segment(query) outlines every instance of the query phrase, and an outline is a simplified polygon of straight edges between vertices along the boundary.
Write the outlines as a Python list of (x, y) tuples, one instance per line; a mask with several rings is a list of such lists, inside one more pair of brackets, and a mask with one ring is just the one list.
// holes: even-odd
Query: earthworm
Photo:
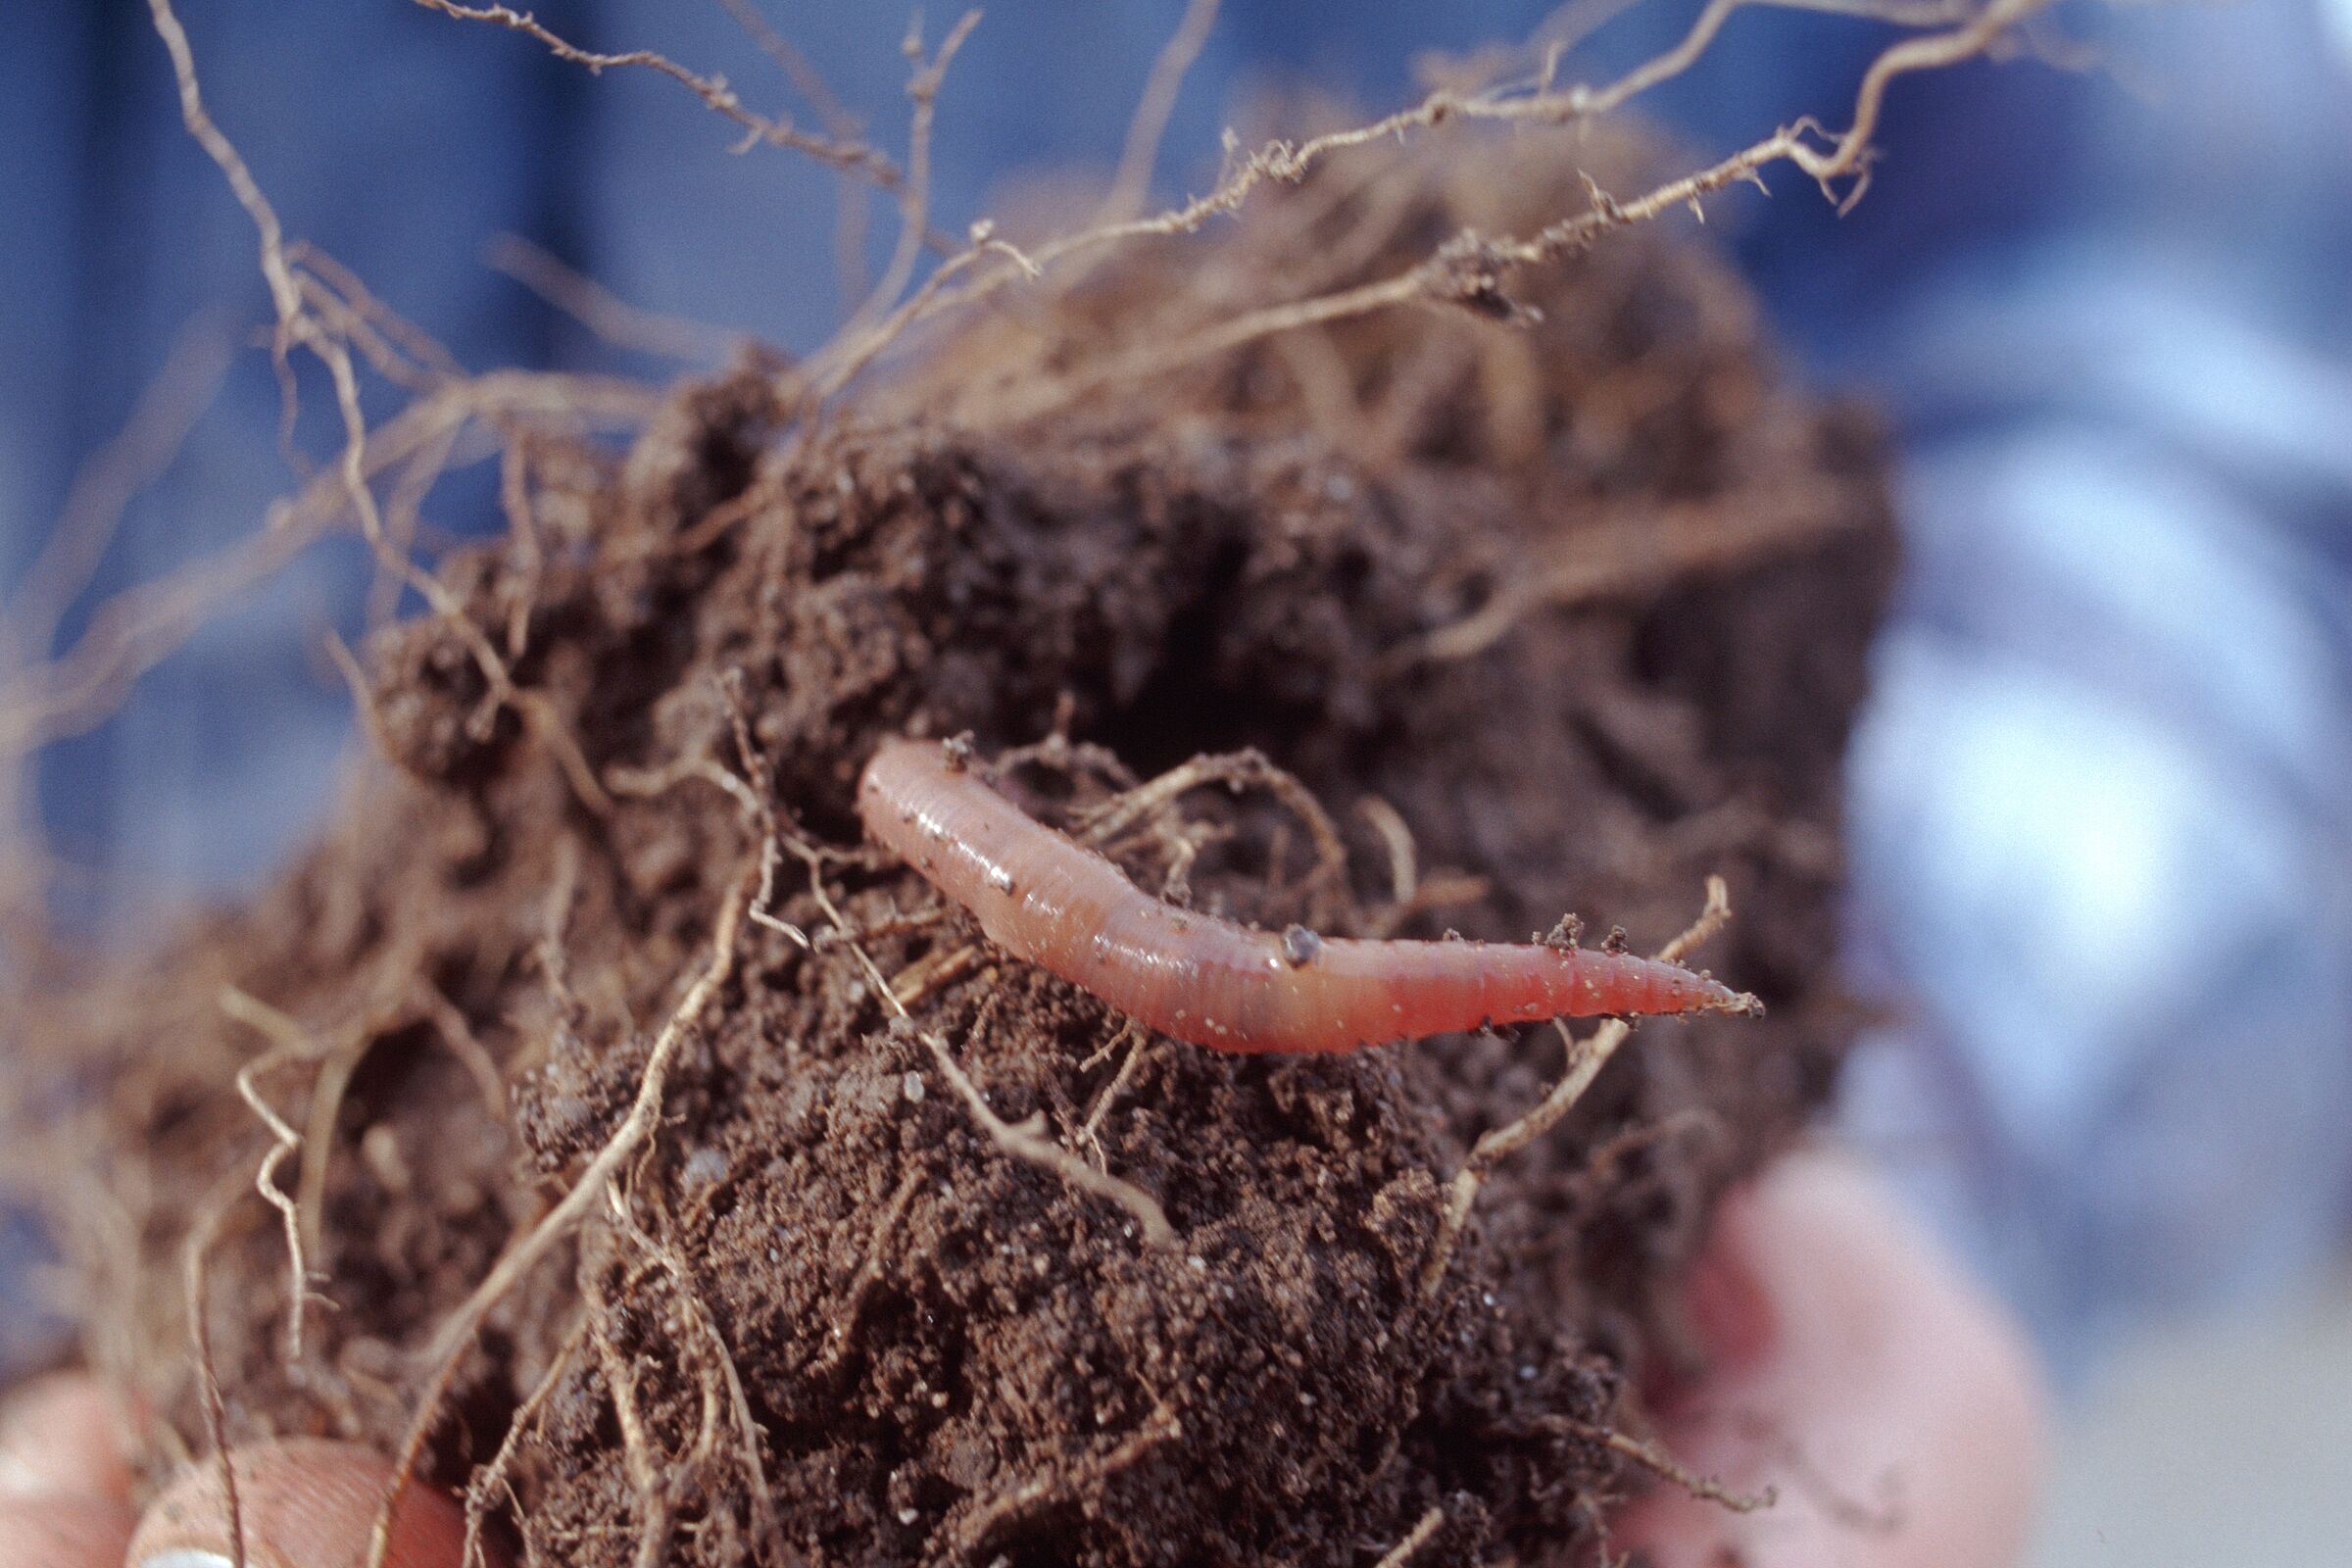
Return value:
[(1075, 984), (1156, 1031), (1195, 1044), (1234, 1053), (1341, 1053), (1383, 1042), (1555, 1017), (1759, 1010), (1755, 1000), (1673, 963), (1567, 945), (1322, 938), (1297, 925), (1277, 934), (1174, 906), (1140, 890), (1105, 858), (1036, 821), (981, 779), (956, 745), (893, 738), (880, 745), (860, 778), (858, 808), (868, 833), (977, 916), (985, 936), (1016, 956)]

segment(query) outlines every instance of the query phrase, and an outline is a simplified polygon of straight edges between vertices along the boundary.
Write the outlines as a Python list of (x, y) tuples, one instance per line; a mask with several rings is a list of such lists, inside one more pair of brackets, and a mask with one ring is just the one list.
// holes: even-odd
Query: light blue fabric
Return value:
[[(1806, 374), (1882, 400), (1898, 435), (1911, 557), (1854, 761), (1854, 955), (1862, 983), (1904, 1004), (1854, 1072), (1847, 1119), (2073, 1365), (2137, 1314), (2259, 1288), (2340, 1241), (2352, 1196), (2352, 0), (2255, 0), (2245, 5), (2068, 12), (2113, 72), (1985, 63), (1896, 84), (1871, 196), (1841, 220), (1788, 170), (1711, 205), (1710, 223), (1759, 284)], [(833, 176), (777, 153), (725, 154), (732, 133), (667, 81), (624, 70), (592, 79), (522, 40), (377, 0), (300, 14), (270, 0), (182, 0), (212, 104), (296, 232), (318, 241), (474, 367), (612, 359), (477, 259), (502, 229), (541, 241), (634, 303), (807, 347), (836, 319)], [(114, 431), (179, 327), (206, 306), (263, 318), (250, 226), (179, 126), (162, 51), (136, 5), (18, 0), (0, 73), (0, 584), (23, 571), (81, 458)], [(208, 630), (112, 723), (43, 761), (41, 808), (64, 848), (111, 870), (98, 909), (145, 887), (249, 884), (309, 831), (346, 723), (344, 695), (315, 655), (318, 628), (352, 624), (366, 564), (350, 549), (322, 552)], [(1180, 0), (1000, 0), (972, 37), (941, 99), (937, 220), (952, 231), (992, 210), (1004, 171), (1107, 159)], [(1413, 55), (1526, 34), (1544, 9), (1521, 0), (1230, 1), (1170, 128), (1171, 180), (1200, 187), (1238, 86), (1304, 73), (1380, 106), (1404, 98)], [(1857, 72), (1887, 34), (1870, 23), (1754, 9), (1733, 18), (1707, 64), (1645, 101), (1696, 149), (1718, 154), (1801, 112), (1840, 124)], [(93, 591), (100, 596), (249, 530), (285, 480), (267, 368), (249, 354), (173, 472), (137, 508)], [(541, 19), (593, 47), (657, 46), (728, 76), (758, 105), (786, 103), (784, 86), (715, 4), (551, 0)], [(890, 145), (901, 135), (901, 8), (775, 6), (775, 19)], [(1567, 73), (1600, 78), (1681, 32), (1697, 0), (1655, 0), (1603, 30)], [(478, 481), (434, 511), (443, 526), (491, 514)]]
[(1857, 960), (1911, 1011), (1876, 1041), (1848, 1081), (1848, 1116), (2023, 1309), (2064, 1371), (2076, 1371), (2136, 1315), (2230, 1300), (2271, 1286), (2342, 1239), (2352, 1203), (2352, 54), (2314, 9), (2254, 6), (2133, 13), (2112, 35), (2155, 100), (2105, 87), (2055, 155), (2069, 208), (2025, 229), (1924, 259), (1849, 336), (1826, 332), (1828, 372), (1878, 386), (1906, 437), (1902, 504), (1911, 560), (1852, 767)]

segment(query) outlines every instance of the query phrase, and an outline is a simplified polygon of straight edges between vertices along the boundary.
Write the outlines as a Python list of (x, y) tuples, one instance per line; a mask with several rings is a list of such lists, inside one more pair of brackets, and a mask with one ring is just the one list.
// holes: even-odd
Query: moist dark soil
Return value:
[[(1418, 1562), (1589, 1561), (1611, 1503), (1649, 1482), (1606, 1437), (1644, 1437), (1643, 1380), (1693, 1355), (1674, 1291), (1720, 1194), (1787, 1144), (1825, 1096), (1852, 1020), (1834, 980), (1840, 758), (1892, 552), (1870, 422), (1790, 387), (1736, 280), (1691, 239), (1631, 232), (1494, 298), (1386, 312), (1169, 365), (1168, 346), (1246, 308), (1388, 274), (1465, 226), (1512, 233), (1587, 201), (1573, 169), (1451, 143), (1287, 193), (1226, 238), (1130, 250), (1060, 291), (1010, 291), (855, 407), (812, 417), (778, 407), (762, 366), (682, 387), (626, 453), (538, 441), (514, 459), (528, 505), (503, 540), (443, 563), (471, 626), (425, 616), (370, 643), (369, 748), (319, 845), (248, 905), (198, 919), (126, 960), (55, 956), (47, 985), (10, 1003), (39, 1068), (10, 1136), (66, 1248), (83, 1357), (157, 1412), (147, 1476), (211, 1446), (189, 1331), (188, 1255), (230, 1438), (321, 1433), (397, 1449), (429, 1409), (419, 1477), (472, 1494), (485, 1531), (532, 1563), (1087, 1564), (1372, 1564), (1437, 1509)], [(1332, 1058), (1232, 1057), (1139, 1034), (1088, 995), (990, 950), (968, 918), (858, 833), (852, 787), (880, 737), (966, 733), (1009, 792), (1055, 825), (1190, 758), (1255, 750), (1321, 803), (1348, 854), (1326, 874), (1299, 800), (1260, 784), (1186, 792), (1109, 845), (1143, 887), (1269, 927), (1523, 940), (1570, 911), (1649, 951), (1690, 922), (1710, 872), (1727, 877), (1740, 917), (1699, 960), (1769, 1004), (1768, 1018), (1645, 1023), (1563, 1124), (1496, 1168), (1431, 1293), (1422, 1289), (1447, 1186), (1475, 1137), (1537, 1103), (1563, 1061), (1553, 1029), (1438, 1039)], [(658, 1121), (576, 1229), (495, 1301), (445, 1388), (427, 1351), (438, 1329), (611, 1140), (772, 835), (772, 924), (749, 920), (662, 1081)], [(992, 1137), (917, 1033), (937, 1034), (999, 1116), (1157, 1200), (1176, 1239), (1151, 1246), (1130, 1209)], [(236, 1088), (301, 1140), (270, 1173), (292, 1206), (316, 1293), (291, 1354), (287, 1225), (255, 1190), (273, 1134)], [(488, 693), (469, 634), (511, 658), (521, 700)], [(860, 955), (905, 997), (915, 1026), (893, 1020)], [(1637, 162), (1596, 144), (1586, 169)]]

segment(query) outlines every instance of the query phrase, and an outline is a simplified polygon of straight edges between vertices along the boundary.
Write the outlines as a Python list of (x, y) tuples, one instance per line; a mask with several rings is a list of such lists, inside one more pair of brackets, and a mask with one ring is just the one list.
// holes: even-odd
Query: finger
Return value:
[(1666, 1488), (1636, 1504), (1614, 1535), (1661, 1568), (1702, 1568), (1734, 1559), (1754, 1568), (2011, 1568), (2022, 1552), (2042, 1461), (2041, 1398), (2034, 1365), (2009, 1321), (1920, 1236), (1859, 1168), (1830, 1155), (1793, 1155), (1726, 1208), (1697, 1283), (1692, 1314), (1723, 1356), (1717, 1370), (1668, 1422), (1668, 1446), (1682, 1461), (1740, 1490), (1775, 1489), (1775, 1504), (1743, 1515)]
[(136, 1516), (126, 1503), (62, 1496), (30, 1499), (0, 1498), (0, 1562), (24, 1568), (121, 1568)]
[(34, 1379), (12, 1394), (0, 1415), (0, 1493), (13, 1497), (66, 1496), (126, 1504), (133, 1484), (116, 1406), (98, 1381), (84, 1373), (55, 1373)]
[(96, 1381), (80, 1375), (57, 1374), (34, 1380), (12, 1395), (0, 1416), (0, 1563), (58, 1568), (120, 1568), (136, 1518), (126, 1501), (131, 1477), (116, 1438), (113, 1412)]
[[(393, 1467), (373, 1451), (355, 1445), (320, 1440), (288, 1439), (234, 1450), (238, 1517), (248, 1568), (360, 1568), (368, 1561), (371, 1534), (393, 1478)], [(234, 1568), (238, 1554), (220, 1464), (212, 1460), (191, 1465), (160, 1495), (140, 1522), (127, 1557), (130, 1568)], [(384, 1568), (460, 1568), (465, 1534), (463, 1514), (450, 1496), (415, 1481), (405, 1489), (394, 1512)], [(503, 1568), (503, 1553), (487, 1548), (489, 1568)]]

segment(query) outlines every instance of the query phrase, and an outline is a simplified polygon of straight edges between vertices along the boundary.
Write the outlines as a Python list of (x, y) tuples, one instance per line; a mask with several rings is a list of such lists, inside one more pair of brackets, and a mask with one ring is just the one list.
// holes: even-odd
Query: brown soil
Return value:
[[(448, 622), (415, 620), (375, 641), (372, 736), (398, 766), (364, 769), (322, 843), (251, 906), (205, 919), (127, 966), (57, 958), (51, 988), (12, 1004), (55, 1066), (15, 1130), (70, 1250), (86, 1357), (161, 1412), (148, 1474), (208, 1446), (179, 1260), (203, 1240), (202, 1305), (232, 1440), (266, 1432), (350, 1435), (397, 1451), (419, 1407), (436, 1408), (420, 1474), (478, 1494), (489, 1525), (537, 1564), (689, 1563), (1370, 1564), (1438, 1508), (1420, 1562), (1558, 1563), (1590, 1554), (1604, 1507), (1642, 1480), (1603, 1437), (1645, 1430), (1634, 1370), (1687, 1356), (1671, 1294), (1718, 1194), (1787, 1142), (1825, 1093), (1849, 1024), (1832, 979), (1840, 754), (1891, 552), (1872, 433), (1778, 380), (1739, 286), (1703, 251), (1637, 233), (1521, 286), (1541, 324), (1429, 309), (1292, 334), (1145, 383), (1089, 389), (1085, 368), (1257, 300), (1377, 274), (1465, 223), (1495, 229), (1579, 199), (1566, 172), (1504, 155), (1292, 193), (1228, 242), (1133, 252), (1052, 304), (1017, 304), (966, 330), (857, 415), (790, 426), (753, 372), (686, 388), (622, 460), (587, 448), (533, 451), (534, 529), (443, 568), (542, 710), (485, 710), (477, 665)], [(1449, 1038), (1332, 1059), (1244, 1059), (1137, 1040), (1086, 994), (991, 954), (923, 882), (857, 841), (853, 779), (878, 736), (971, 731), (984, 757), (1058, 734), (1004, 774), (1050, 821), (1198, 754), (1257, 748), (1327, 807), (1350, 853), (1338, 882), (1315, 878), (1312, 835), (1275, 792), (1193, 791), (1114, 848), (1141, 883), (1256, 922), (1523, 938), (1571, 908), (1652, 949), (1690, 921), (1707, 872), (1727, 875), (1741, 916), (1702, 958), (1770, 1004), (1768, 1019), (1646, 1024), (1562, 1126), (1497, 1169), (1434, 1295), (1420, 1289), (1446, 1185), (1475, 1136), (1534, 1103), (1560, 1067), (1558, 1036)], [(614, 1133), (765, 831), (715, 779), (761, 781), (785, 833), (827, 848), (822, 877), (858, 943), (745, 925), (728, 974), (666, 1066), (658, 1125), (579, 1229), (496, 1302), (436, 1403), (432, 1335)], [(912, 1004), (1001, 1113), (1158, 1200), (1177, 1241), (1148, 1247), (1129, 1211), (999, 1146), (868, 985), (858, 947), (887, 974), (935, 973)], [(281, 1036), (252, 1087), (304, 1140), (279, 1167), (318, 1284), (299, 1362), (289, 1356), (287, 1234), (253, 1183), (272, 1138), (233, 1084)], [(800, 858), (782, 856), (773, 910), (808, 932), (830, 925)], [(1410, 828), (1417, 897), (1401, 905), (1379, 802)], [(562, 765), (560, 727), (613, 800)]]

